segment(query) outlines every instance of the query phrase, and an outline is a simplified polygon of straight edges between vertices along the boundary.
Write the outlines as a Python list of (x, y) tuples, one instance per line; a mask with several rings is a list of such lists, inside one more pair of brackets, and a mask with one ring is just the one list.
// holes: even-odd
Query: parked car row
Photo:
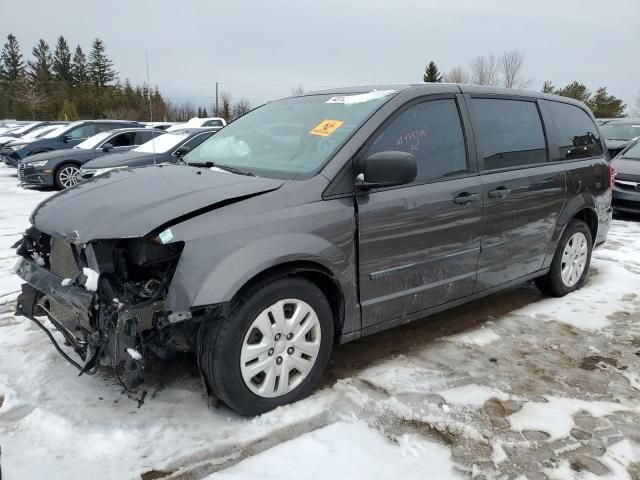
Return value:
[(17, 273), (25, 282), (17, 302), (18, 312), (43, 327), (39, 318), (46, 315), (76, 354), (73, 358), (59, 345), (58, 350), (79, 371), (92, 373), (109, 364), (129, 392), (143, 383), (145, 359), (152, 355), (170, 359), (175, 352), (194, 351), (206, 391), (242, 414), (254, 415), (306, 396), (318, 383), (334, 346), (438, 312), (532, 279), (545, 294), (561, 296), (580, 288), (586, 280), (593, 248), (606, 240), (612, 213), (611, 202), (614, 174), (601, 134), (588, 107), (574, 100), (533, 92), (464, 85), (427, 83), (377, 88), (360, 87), (312, 93), (271, 102), (248, 113), (192, 148), (186, 146), (187, 137), (178, 130), (154, 138), (156, 160), (164, 153), (183, 154), (181, 162), (163, 157), (160, 165), (123, 169), (117, 159), (151, 153), (146, 145), (92, 160), (82, 166), (88, 175), (90, 163), (100, 164), (93, 177), (41, 203), (31, 215), (32, 224), (18, 246)]
[[(8, 165), (18, 168), (18, 175), (23, 186), (45, 186), (63, 189), (74, 185), (79, 181), (114, 168), (125, 168), (153, 163), (176, 163), (181, 155), (198, 144), (227, 123), (221, 118), (197, 118), (183, 124), (155, 122), (148, 124), (137, 122), (109, 120), (89, 120), (70, 123), (64, 122), (32, 122), (16, 128), (8, 135), (0, 138), (0, 159)], [(129, 155), (121, 155), (131, 149), (135, 150)], [(114, 156), (110, 159), (97, 159), (106, 156)], [(80, 177), (81, 168), (88, 162), (86, 166)], [(158, 138), (164, 135), (168, 135), (164, 140)], [(176, 150), (182, 148), (181, 153)]]

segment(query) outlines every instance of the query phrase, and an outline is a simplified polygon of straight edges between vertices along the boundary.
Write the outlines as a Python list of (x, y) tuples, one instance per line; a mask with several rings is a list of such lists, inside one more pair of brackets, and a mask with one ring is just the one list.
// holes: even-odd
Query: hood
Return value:
[(618, 158), (613, 161), (613, 165), (615, 169), (616, 173), (616, 178), (620, 178), (622, 180), (627, 179), (629, 180), (640, 181), (640, 159), (636, 160), (629, 160)]
[[(94, 159), (84, 165), (84, 168), (89, 169), (94, 169), (127, 166), (132, 167), (137, 166), (152, 165), (154, 162), (154, 155), (152, 154), (131, 150), (126, 152), (121, 152), (109, 154), (104, 153), (104, 155)], [(157, 163), (167, 162), (169, 156), (165, 153), (160, 153), (155, 155)]]
[(631, 142), (633, 141), (632, 139), (628, 140), (610, 140), (606, 139), (605, 142), (607, 149), (612, 150), (620, 150), (625, 147)]
[(69, 148), (69, 149), (55, 150), (32, 155), (21, 160), (21, 163), (26, 164), (33, 162), (45, 160), (54, 160), (62, 158), (66, 160), (69, 159), (83, 161), (93, 158), (97, 155), (102, 154), (106, 154), (105, 152), (93, 150)]
[(25, 139), (17, 137), (15, 137), (9, 142), (7, 142), (7, 145), (30, 145), (38, 141), (40, 141), (43, 139), (33, 138), (29, 139)]
[(41, 203), (34, 211), (30, 221), (39, 231), (77, 243), (84, 243), (95, 240), (140, 237), (185, 215), (205, 212), (243, 197), (253, 196), (280, 188), (284, 181), (219, 172), (185, 166), (167, 165), (109, 172), (60, 192)]

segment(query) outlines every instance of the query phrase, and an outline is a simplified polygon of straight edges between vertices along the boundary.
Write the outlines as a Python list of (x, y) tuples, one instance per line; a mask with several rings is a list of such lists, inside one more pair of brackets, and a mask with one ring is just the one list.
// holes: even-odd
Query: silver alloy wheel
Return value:
[(585, 269), (588, 253), (588, 244), (586, 236), (581, 232), (577, 232), (568, 239), (563, 252), (561, 266), (561, 278), (566, 287), (573, 287), (581, 278)]
[(283, 299), (265, 309), (254, 319), (245, 336), (242, 346), (240, 358), (241, 373), (246, 386), (256, 395), (267, 398), (279, 397), (292, 391), (299, 386), (311, 371), (317, 359), (320, 348), (321, 336), (321, 327), (317, 314), (310, 305), (300, 299)]
[(61, 184), (64, 188), (68, 188), (78, 183), (79, 168), (71, 165), (67, 165), (62, 168), (58, 173), (58, 178)]

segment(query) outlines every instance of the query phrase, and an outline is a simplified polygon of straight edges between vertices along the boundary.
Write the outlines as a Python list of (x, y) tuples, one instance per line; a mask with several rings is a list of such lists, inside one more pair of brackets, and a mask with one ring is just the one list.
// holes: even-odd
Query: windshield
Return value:
[(640, 122), (637, 124), (607, 124), (600, 127), (600, 130), (605, 138), (605, 139), (610, 140), (629, 140), (636, 137), (640, 136)]
[(59, 127), (59, 125), (45, 125), (40, 127), (39, 127), (26, 134), (21, 137), (24, 139), (29, 139), (38, 138), (42, 136), (48, 132)]
[(81, 122), (75, 122), (77, 123), (73, 123), (65, 125), (60, 126), (51, 131), (43, 136), (42, 138), (56, 138), (61, 135), (68, 130), (78, 125)]
[(94, 135), (88, 138), (74, 147), (74, 148), (91, 150), (95, 148), (105, 140), (111, 136), (114, 133), (110, 131), (106, 131), (101, 133)]
[(34, 123), (29, 123), (15, 129), (11, 130), (12, 133), (16, 135), (20, 135), (28, 130), (33, 127)]
[(191, 135), (188, 133), (166, 133), (161, 135), (160, 135), (134, 149), (133, 151), (145, 153), (164, 153), (171, 150)]
[(210, 162), (217, 165), (235, 168), (260, 176), (283, 179), (291, 179), (309, 176), (318, 171), (331, 156), (369, 116), (395, 92), (390, 90), (350, 95), (315, 95), (291, 98), (269, 103), (246, 114), (228, 125), (186, 155), (183, 161), (196, 164)]
[(634, 160), (640, 160), (640, 141), (634, 145), (627, 150), (620, 158)]

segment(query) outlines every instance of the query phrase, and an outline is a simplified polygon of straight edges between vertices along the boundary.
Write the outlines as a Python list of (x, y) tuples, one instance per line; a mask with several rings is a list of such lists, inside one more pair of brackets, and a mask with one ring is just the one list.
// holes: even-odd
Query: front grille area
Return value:
[(21, 182), (24, 178), (24, 174), (25, 166), (20, 162), (18, 166), (18, 177)]

